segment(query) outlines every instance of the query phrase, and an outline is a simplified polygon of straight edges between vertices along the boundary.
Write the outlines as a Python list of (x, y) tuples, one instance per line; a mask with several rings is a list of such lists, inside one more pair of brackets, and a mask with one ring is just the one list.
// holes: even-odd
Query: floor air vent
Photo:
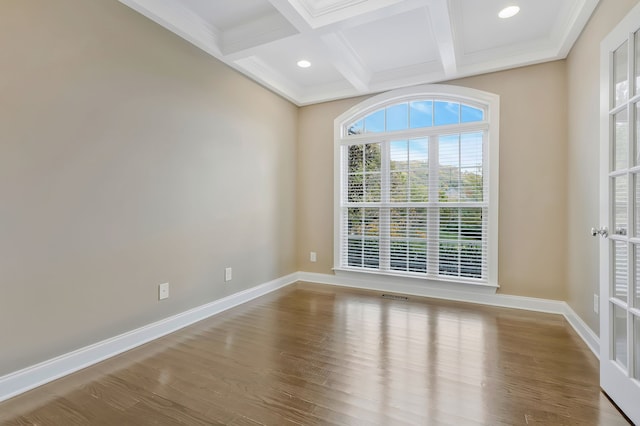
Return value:
[(395, 295), (386, 294), (382, 294), (382, 298), (390, 299), (394, 300), (403, 301), (407, 301), (409, 300), (408, 297)]

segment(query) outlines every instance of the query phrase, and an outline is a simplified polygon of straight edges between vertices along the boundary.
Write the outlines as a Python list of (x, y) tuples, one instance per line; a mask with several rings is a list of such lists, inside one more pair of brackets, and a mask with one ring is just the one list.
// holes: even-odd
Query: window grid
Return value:
[[(347, 269), (369, 269), (406, 275), (419, 275), (435, 278), (487, 282), (488, 254), (488, 187), (485, 174), (487, 167), (486, 151), (488, 122), (484, 121), (487, 111), (452, 101), (440, 105), (441, 109), (453, 105), (457, 110), (451, 119), (439, 119), (444, 126), (439, 133), (434, 125), (438, 111), (431, 110), (427, 115), (432, 121), (423, 120), (425, 131), (423, 135), (416, 134), (411, 126), (411, 113), (416, 105), (429, 105), (433, 108), (437, 101), (430, 99), (398, 103), (376, 110), (344, 127), (341, 153), (342, 161), (351, 164), (351, 153), (372, 151), (371, 145), (379, 146), (380, 164), (380, 193), (372, 197), (353, 197), (350, 191), (350, 177), (353, 170), (342, 176), (342, 194), (341, 199), (342, 219), (340, 267)], [(352, 226), (355, 209), (366, 209), (375, 212), (377, 229)], [(390, 110), (396, 112), (400, 110), (405, 111), (408, 117), (400, 119), (401, 125), (389, 125)], [(401, 132), (367, 132), (367, 127), (381, 129), (374, 117), (383, 117), (382, 130), (390, 127)], [(409, 137), (403, 137), (402, 130), (411, 130)], [(468, 123), (459, 123), (465, 113)], [(454, 124), (462, 124), (457, 132)]]

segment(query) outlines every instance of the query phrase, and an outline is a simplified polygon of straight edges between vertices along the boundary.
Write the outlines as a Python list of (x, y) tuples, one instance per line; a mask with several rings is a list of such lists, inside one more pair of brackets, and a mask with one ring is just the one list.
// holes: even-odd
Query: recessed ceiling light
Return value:
[(297, 65), (301, 68), (307, 68), (311, 66), (311, 63), (307, 60), (301, 60), (297, 62)]
[(520, 7), (513, 5), (515, 6), (509, 6), (503, 9), (499, 12), (498, 16), (503, 19), (509, 18), (514, 16), (520, 11)]

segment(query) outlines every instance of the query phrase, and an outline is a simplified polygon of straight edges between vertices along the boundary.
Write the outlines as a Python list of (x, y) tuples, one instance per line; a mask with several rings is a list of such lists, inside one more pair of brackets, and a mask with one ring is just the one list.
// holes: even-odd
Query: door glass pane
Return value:
[(640, 246), (635, 245), (635, 269), (634, 282), (635, 292), (634, 290), (635, 307), (640, 309)]
[(617, 361), (626, 369), (628, 364), (627, 363), (628, 358), (627, 355), (627, 313), (625, 309), (621, 308), (614, 304), (612, 304), (613, 310), (613, 335), (614, 341), (613, 354), (613, 358)]
[(640, 105), (636, 103), (635, 106), (635, 122), (636, 120), (635, 127), (636, 131), (635, 152), (635, 165), (636, 165), (640, 164), (640, 132), (638, 132), (638, 129), (640, 129)]
[(635, 362), (635, 378), (640, 380), (640, 317), (634, 317), (634, 350), (635, 356), (634, 354)]
[(640, 174), (634, 174), (634, 198), (635, 196), (634, 204), (635, 226), (635, 236), (638, 237), (640, 236)]
[(614, 229), (612, 230), (612, 234), (619, 235), (627, 235), (627, 213), (628, 193), (627, 176), (621, 176), (613, 178), (614, 184)]
[(640, 36), (640, 31), (635, 33), (635, 76), (635, 94), (640, 93)]
[(628, 79), (627, 75), (628, 71), (628, 41), (626, 41), (613, 53), (614, 69), (614, 105), (617, 106), (624, 102), (628, 99)]
[(612, 296), (626, 303), (627, 302), (628, 282), (627, 272), (628, 270), (627, 243), (620, 241), (614, 241), (614, 251), (613, 255), (614, 259), (614, 278), (613, 283)]
[(627, 108), (615, 114), (614, 119), (615, 131), (614, 140), (614, 170), (620, 170), (628, 167), (629, 134), (629, 126), (628, 113)]

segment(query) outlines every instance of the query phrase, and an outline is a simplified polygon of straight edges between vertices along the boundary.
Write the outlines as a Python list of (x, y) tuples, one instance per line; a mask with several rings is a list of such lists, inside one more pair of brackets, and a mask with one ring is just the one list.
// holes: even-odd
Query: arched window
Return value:
[(370, 98), (338, 117), (335, 122), (335, 180), (335, 269), (407, 276), (440, 281), (456, 281), (497, 287), (497, 228), (499, 99), (497, 95), (457, 86), (427, 85), (389, 92)]

